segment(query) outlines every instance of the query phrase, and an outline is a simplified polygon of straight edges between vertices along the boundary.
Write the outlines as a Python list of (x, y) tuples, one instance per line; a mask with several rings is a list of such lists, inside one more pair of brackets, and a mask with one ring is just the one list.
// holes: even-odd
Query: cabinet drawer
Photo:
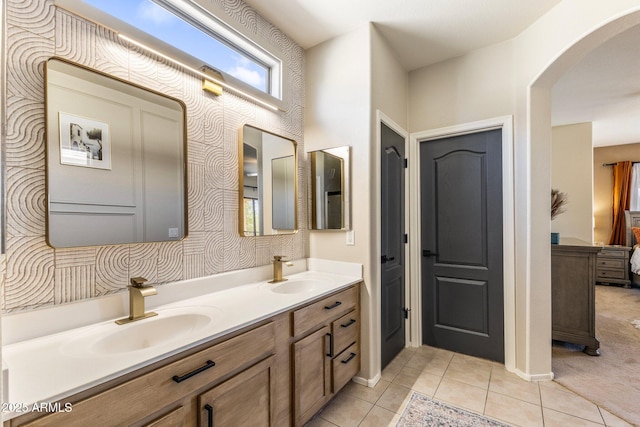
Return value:
[(348, 311), (352, 310), (356, 306), (358, 297), (358, 291), (357, 287), (352, 287), (337, 294), (325, 298), (306, 307), (297, 310), (293, 312), (293, 336), (298, 336), (312, 329), (327, 323)]
[(627, 250), (619, 249), (613, 249), (605, 248), (601, 250), (601, 251), (598, 255), (602, 257), (624, 258), (626, 255), (628, 251)]
[[(215, 382), (224, 376), (249, 364), (273, 354), (275, 349), (274, 324), (269, 323), (162, 367), (74, 404), (72, 412), (54, 414), (38, 419), (24, 425), (33, 426), (54, 426), (127, 425), (151, 414), (189, 394), (194, 390)], [(177, 383), (174, 377), (182, 380)], [(210, 361), (215, 364), (209, 368)], [(199, 372), (192, 376), (187, 374)]]
[(360, 358), (359, 343), (355, 342), (332, 360), (333, 375), (332, 393), (336, 393), (354, 377), (360, 371)]
[(618, 269), (622, 269), (626, 267), (625, 263), (626, 264), (624, 259), (606, 258), (600, 258), (600, 256), (597, 260), (597, 267), (600, 268)]
[(625, 279), (625, 271), (615, 270), (610, 270), (598, 269), (597, 272), (597, 278), (600, 279)]
[(333, 354), (340, 354), (344, 349), (357, 340), (359, 329), (359, 311), (356, 309), (339, 318), (332, 323), (333, 345)]

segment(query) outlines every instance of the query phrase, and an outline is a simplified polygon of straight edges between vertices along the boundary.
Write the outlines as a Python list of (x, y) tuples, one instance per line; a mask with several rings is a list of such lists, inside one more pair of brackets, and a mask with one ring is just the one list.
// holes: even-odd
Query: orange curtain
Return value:
[(632, 162), (628, 161), (620, 162), (613, 166), (613, 226), (609, 241), (609, 245), (625, 245), (625, 226), (624, 211), (629, 209), (630, 203), (630, 187), (632, 167)]

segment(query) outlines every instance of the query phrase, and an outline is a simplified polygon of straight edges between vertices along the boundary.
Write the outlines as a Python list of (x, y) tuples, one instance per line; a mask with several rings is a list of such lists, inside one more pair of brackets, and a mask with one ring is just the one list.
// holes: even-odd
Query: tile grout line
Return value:
[(448, 370), (452, 360), (453, 360), (454, 355), (451, 355), (451, 356), (447, 364), (447, 366), (440, 377), (440, 381), (439, 381), (437, 386), (433, 394), (432, 398), (435, 399), (435, 397), (441, 385), (445, 375), (447, 371)]
[(544, 407), (542, 401), (542, 388), (541, 390), (540, 382), (536, 382), (536, 383), (538, 390), (538, 394), (540, 407), (542, 418), (542, 423), (543, 427), (545, 427), (545, 426)]
[(487, 387), (485, 396), (485, 400), (482, 413), (485, 417), (486, 415), (486, 408), (488, 399), (488, 395), (493, 375), (493, 366), (491, 366), (489, 378), (489, 380), (487, 384)]

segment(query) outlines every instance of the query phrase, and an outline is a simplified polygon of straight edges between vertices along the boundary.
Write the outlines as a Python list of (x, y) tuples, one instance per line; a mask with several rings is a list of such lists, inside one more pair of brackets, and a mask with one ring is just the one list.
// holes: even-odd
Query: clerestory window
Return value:
[[(192, 62), (196, 67), (207, 66), (233, 77), (265, 93), (281, 99), (280, 75), (281, 61), (271, 54), (222, 22), (192, 0), (56, 0), (56, 4), (95, 21), (101, 21), (102, 13), (95, 14), (96, 9), (129, 25), (144, 33), (185, 53), (201, 63)], [(101, 24), (111, 27), (114, 21)], [(112, 29), (125, 33), (121, 28)]]

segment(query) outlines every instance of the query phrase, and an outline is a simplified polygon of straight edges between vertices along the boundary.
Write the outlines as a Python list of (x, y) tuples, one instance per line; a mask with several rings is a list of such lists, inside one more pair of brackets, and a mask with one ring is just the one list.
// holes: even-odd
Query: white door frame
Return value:
[(515, 219), (513, 140), (513, 116), (503, 116), (495, 118), (447, 127), (412, 133), (410, 135), (409, 161), (410, 215), (410, 223), (411, 236), (409, 240), (411, 297), (411, 327), (412, 335), (410, 341), (414, 347), (420, 346), (422, 342), (421, 269), (420, 242), (421, 231), (420, 216), (420, 179), (419, 146), (420, 142), (495, 129), (502, 129), (502, 179), (503, 209), (503, 272), (504, 294), (504, 330), (505, 366), (510, 371), (515, 371), (516, 343), (515, 331), (516, 327), (515, 306)]
[[(405, 139), (405, 158), (408, 158), (409, 148), (409, 133), (389, 117), (380, 110), (376, 110), (376, 164), (377, 172), (376, 221), (376, 253), (373, 259), (379, 261), (375, 263), (376, 276), (379, 282), (381, 281), (381, 267), (380, 263), (381, 255), (381, 199), (380, 194), (382, 186), (381, 179), (381, 160), (380, 155), (382, 143), (381, 138), (381, 124), (383, 123)], [(411, 301), (410, 266), (410, 251), (408, 245), (405, 248), (405, 307), (410, 307)], [(377, 286), (378, 297), (377, 318), (377, 330), (380, 335), (381, 328), (381, 285)], [(405, 322), (405, 343), (414, 345), (411, 341), (411, 328), (412, 322), (408, 321)], [(410, 207), (405, 209), (405, 233), (411, 236), (409, 232), (410, 226)], [(405, 169), (405, 205), (409, 198), (409, 176), (408, 169)], [(381, 340), (378, 338), (378, 349), (377, 353), (379, 360), (381, 356)]]

